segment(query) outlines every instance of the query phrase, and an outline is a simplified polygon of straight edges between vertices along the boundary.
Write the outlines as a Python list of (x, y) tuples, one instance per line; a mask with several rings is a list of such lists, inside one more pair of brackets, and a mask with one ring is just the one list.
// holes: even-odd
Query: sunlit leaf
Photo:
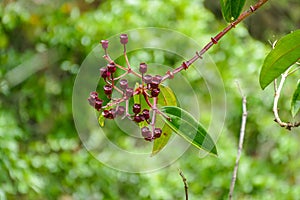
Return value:
[(264, 61), (260, 74), (260, 80), (259, 78), (261, 88), (263, 89), (267, 87), (271, 82), (279, 76), (300, 58), (300, 30), (298, 30), (291, 33), (289, 34), (280, 39), (276, 44), (275, 48), (268, 54)]
[(98, 118), (98, 122), (101, 127), (104, 127), (105, 119), (105, 118), (102, 114), (101, 112)]
[[(172, 90), (167, 86), (160, 85), (160, 91), (161, 91), (158, 97), (158, 104), (162, 106), (176, 106), (177, 104), (176, 97)], [(156, 154), (163, 149), (168, 142), (172, 134), (172, 130), (168, 125), (164, 124), (162, 129), (162, 133), (161, 137), (154, 140), (154, 142), (152, 150), (152, 155), (154, 155)], [(158, 120), (157, 124), (161, 123), (158, 121), (163, 121), (162, 117), (159, 117)]]
[(220, 0), (221, 8), (224, 19), (228, 22), (231, 22), (237, 19), (239, 16), (245, 3), (245, 0)]
[(300, 106), (300, 83), (299, 81), (296, 89), (293, 95), (292, 101), (291, 104), (291, 112), (293, 117), (295, 117), (295, 115), (299, 112)]
[(198, 148), (206, 151), (215, 155), (217, 155), (217, 150), (214, 141), (200, 123), (196, 121), (192, 115), (191, 115), (186, 111), (181, 108), (173, 106), (166, 106), (162, 108), (162, 111), (166, 113), (171, 119), (171, 121), (165, 119), (165, 122), (171, 127), (173, 131)]

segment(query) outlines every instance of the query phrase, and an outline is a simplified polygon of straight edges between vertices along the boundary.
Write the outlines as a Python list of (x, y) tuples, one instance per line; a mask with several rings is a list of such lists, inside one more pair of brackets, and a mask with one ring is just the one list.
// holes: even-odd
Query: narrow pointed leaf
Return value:
[(164, 106), (166, 107), (162, 107), (162, 111), (166, 113), (171, 119), (171, 121), (164, 119), (165, 121), (170, 127), (176, 133), (195, 146), (200, 149), (202, 149), (206, 151), (215, 155), (217, 155), (217, 150), (214, 141), (200, 123), (196, 121), (196, 119), (186, 111), (178, 107), (172, 106)]
[[(175, 95), (172, 90), (172, 89), (167, 86), (161, 85), (160, 88), (160, 93), (158, 97), (158, 104), (162, 106), (176, 106), (177, 104), (176, 96)], [(172, 130), (169, 126), (165, 124), (162, 129), (162, 133), (161, 137), (154, 140), (154, 142), (152, 150), (152, 156), (156, 155), (156, 154), (164, 148), (168, 142), (172, 134)], [(163, 124), (163, 120), (161, 116), (158, 118), (157, 119), (157, 124)]]
[(292, 101), (291, 104), (291, 112), (293, 117), (295, 117), (298, 112), (299, 112), (300, 106), (300, 83), (299, 81), (296, 89), (293, 95)]
[(264, 61), (260, 74), (260, 80), (259, 78), (261, 88), (264, 89), (275, 79), (283, 73), (300, 58), (300, 30), (298, 30), (291, 33), (289, 34), (280, 39), (276, 44), (275, 48), (268, 54)]
[(227, 22), (231, 22), (237, 19), (239, 16), (245, 3), (245, 0), (220, 0), (221, 8), (222, 13), (224, 18)]

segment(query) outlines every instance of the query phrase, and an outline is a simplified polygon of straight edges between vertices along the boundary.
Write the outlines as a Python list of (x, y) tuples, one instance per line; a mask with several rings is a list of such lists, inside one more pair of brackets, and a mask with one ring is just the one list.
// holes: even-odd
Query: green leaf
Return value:
[(268, 54), (264, 61), (260, 74), (260, 80), (259, 78), (261, 88), (264, 89), (275, 79), (283, 73), (293, 64), (300, 58), (300, 30), (298, 30), (291, 33), (289, 34), (280, 39), (276, 44), (275, 48)]
[[(168, 142), (172, 134), (172, 130), (169, 126), (165, 124), (163, 119), (161, 118), (163, 117), (158, 117), (156, 123), (159, 124), (164, 124), (162, 129), (162, 133), (161, 137), (154, 140), (154, 142), (152, 150), (152, 156), (156, 155), (156, 154), (164, 148)], [(176, 96), (175, 95), (172, 90), (172, 89), (167, 86), (161, 85), (160, 88), (160, 93), (158, 97), (158, 104), (162, 106), (176, 106), (177, 104)]]
[(178, 107), (172, 106), (164, 106), (166, 107), (162, 107), (162, 111), (168, 115), (171, 119), (171, 121), (164, 119), (165, 121), (170, 127), (175, 132), (189, 142), (195, 146), (200, 149), (202, 149), (215, 155), (217, 155), (217, 150), (214, 141), (200, 123), (196, 121), (196, 119), (186, 111)]
[(300, 106), (300, 83), (298, 80), (298, 84), (296, 89), (293, 95), (293, 96), (291, 104), (291, 112), (293, 117), (295, 117), (295, 115), (299, 112)]
[(101, 112), (98, 118), (98, 122), (100, 126), (100, 127), (104, 127), (104, 123), (106, 118), (102, 115), (102, 114)]
[(227, 22), (231, 22), (237, 19), (239, 16), (245, 3), (245, 0), (220, 0), (221, 8), (222, 13), (224, 18)]

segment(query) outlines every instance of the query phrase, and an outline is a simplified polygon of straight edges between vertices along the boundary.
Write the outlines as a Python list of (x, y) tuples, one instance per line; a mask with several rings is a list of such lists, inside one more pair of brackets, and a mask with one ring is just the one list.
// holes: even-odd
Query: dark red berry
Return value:
[(148, 127), (145, 127), (141, 128), (141, 133), (143, 137), (147, 140), (148, 139), (152, 139), (152, 135), (151, 132)]
[(131, 88), (126, 88), (126, 93), (125, 94), (127, 98), (129, 98), (133, 96), (133, 89)]
[(158, 88), (154, 88), (151, 92), (151, 96), (153, 97), (157, 97), (159, 95), (160, 91), (160, 89)]
[(110, 113), (108, 110), (103, 110), (102, 115), (106, 118), (108, 118)]
[(147, 64), (145, 63), (140, 63), (140, 68), (139, 69), (140, 73), (144, 74), (145, 73), (147, 72)]
[(108, 69), (104, 67), (100, 69), (100, 76), (105, 79), (106, 78), (110, 76), (110, 72), (107, 70)]
[(117, 115), (123, 115), (125, 112), (125, 107), (123, 106), (119, 106), (117, 110)]
[(136, 114), (140, 113), (141, 109), (141, 105), (139, 104), (134, 104), (133, 107), (133, 109), (132, 109), (135, 114)]
[(90, 97), (94, 99), (98, 98), (98, 93), (96, 92), (91, 92), (90, 95)]
[(107, 64), (107, 69), (110, 73), (114, 73), (116, 70), (116, 66), (114, 62), (110, 62), (112, 63)]
[(106, 85), (102, 88), (104, 89), (104, 93), (107, 95), (111, 95), (112, 93), (112, 86), (110, 85)]
[(156, 75), (156, 76), (152, 78), (151, 84), (151, 88), (154, 89), (154, 88), (158, 88), (158, 86), (160, 83), (162, 79), (162, 77), (158, 75)]
[(150, 114), (148, 109), (144, 109), (142, 112), (143, 115), (145, 119), (146, 120), (150, 118)]
[(116, 117), (117, 111), (113, 108), (112, 107), (109, 111), (109, 117), (107, 118), (111, 119), (114, 119)]
[(94, 106), (97, 111), (101, 110), (103, 102), (101, 99), (98, 99), (95, 101), (95, 105)]
[(153, 132), (154, 139), (155, 138), (159, 138), (161, 136), (162, 132), (161, 128), (155, 128)]
[(139, 123), (145, 120), (144, 116), (139, 114), (137, 115), (135, 115), (133, 119), (135, 122)]
[(152, 76), (150, 75), (145, 75), (143, 79), (146, 84), (148, 84), (152, 82)]
[(128, 86), (128, 81), (125, 79), (121, 79), (120, 82), (120, 86), (124, 91)]
[(153, 77), (153, 80), (155, 80), (159, 82), (160, 83), (163, 77), (159, 75), (155, 75), (155, 77)]
[(126, 44), (128, 43), (128, 38), (127, 34), (121, 34), (120, 36), (120, 40), (121, 44), (125, 45)]
[(103, 49), (107, 49), (108, 47), (108, 45), (109, 41), (107, 40), (101, 40), (100, 42), (102, 46)]

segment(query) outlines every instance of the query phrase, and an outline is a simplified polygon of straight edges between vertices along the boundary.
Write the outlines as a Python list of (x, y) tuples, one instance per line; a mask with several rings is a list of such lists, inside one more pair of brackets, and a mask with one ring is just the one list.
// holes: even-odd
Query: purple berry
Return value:
[(108, 47), (108, 45), (109, 41), (107, 40), (101, 40), (100, 42), (102, 46), (103, 49), (107, 49)]
[(160, 89), (158, 88), (154, 88), (151, 92), (151, 96), (153, 97), (157, 97), (159, 95), (160, 91)]
[(144, 74), (145, 73), (147, 72), (147, 64), (145, 63), (140, 63), (140, 68), (139, 69), (140, 73)]
[(148, 109), (144, 109), (142, 112), (143, 115), (146, 121), (147, 120), (150, 118), (150, 114)]
[(114, 119), (116, 117), (117, 111), (113, 108), (112, 107), (109, 111), (109, 119)]
[(135, 115), (133, 119), (133, 121), (137, 122), (138, 123), (139, 123), (145, 120), (144, 116), (139, 114), (137, 115)]
[(153, 132), (154, 138), (159, 138), (161, 136), (162, 132), (161, 128), (155, 128)]
[(94, 99), (98, 98), (98, 93), (96, 92), (91, 92), (90, 95), (91, 98)]
[(141, 128), (141, 133), (143, 137), (147, 140), (151, 139), (150, 140), (152, 139), (152, 135), (151, 132), (148, 127), (145, 127)]
[(106, 78), (110, 76), (110, 72), (107, 70), (108, 69), (104, 67), (100, 69), (100, 76), (105, 79)]
[(95, 105), (94, 106), (97, 111), (101, 110), (103, 102), (101, 99), (98, 99), (95, 101)]
[(152, 82), (152, 76), (150, 75), (145, 75), (143, 79), (146, 84), (148, 84)]
[(153, 77), (153, 80), (158, 81), (160, 83), (163, 77), (159, 75), (155, 75), (155, 77)]
[(109, 116), (109, 111), (107, 110), (103, 110), (102, 115), (106, 118), (110, 117)]
[(128, 35), (126, 34), (121, 34), (120, 36), (120, 40), (121, 44), (123, 44), (124, 45), (128, 43)]
[(125, 107), (123, 106), (119, 106), (117, 110), (117, 115), (123, 115), (125, 112)]
[(139, 104), (134, 104), (133, 107), (133, 109), (132, 109), (135, 114), (136, 114), (140, 113), (141, 109), (141, 105)]
[(129, 98), (133, 96), (133, 89), (131, 88), (126, 88), (126, 93), (125, 94), (127, 98)]
[(110, 62), (112, 63), (107, 64), (107, 68), (108, 72), (113, 73), (116, 71), (116, 66), (114, 62)]
[(102, 88), (104, 89), (104, 93), (107, 95), (111, 95), (112, 93), (112, 86), (110, 85), (106, 85)]
[(120, 82), (120, 86), (124, 91), (128, 86), (128, 81), (125, 79), (121, 79)]

